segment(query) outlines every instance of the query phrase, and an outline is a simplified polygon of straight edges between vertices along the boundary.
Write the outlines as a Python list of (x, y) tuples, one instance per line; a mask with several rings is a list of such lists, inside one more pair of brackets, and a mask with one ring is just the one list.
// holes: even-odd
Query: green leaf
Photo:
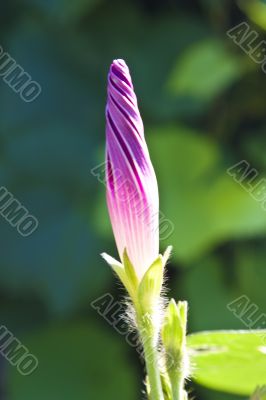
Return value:
[(182, 54), (170, 77), (168, 85), (170, 90), (176, 94), (182, 94), (206, 100), (210, 100), (216, 97), (243, 74), (245, 70), (245, 63), (227, 50), (223, 42), (217, 39), (206, 39), (189, 47), (183, 55)]
[(266, 330), (260, 330), (256, 331), (215, 331), (205, 332), (189, 335), (187, 338), (188, 344), (191, 354), (192, 376), (199, 383), (213, 389), (243, 395), (251, 395), (258, 385), (265, 385), (266, 381)]
[(15, 367), (9, 366), (7, 379), (8, 383), (7, 389), (11, 400), (36, 400), (59, 399), (70, 400), (77, 399), (81, 400), (94, 399), (110, 399), (117, 398), (117, 393), (122, 398), (133, 400), (137, 397), (136, 390), (137, 384), (132, 366), (128, 363), (125, 355), (127, 346), (124, 338), (112, 336), (112, 327), (109, 328), (109, 332), (86, 321), (74, 321), (70, 323), (62, 323), (48, 328), (44, 327), (32, 334), (24, 336), (21, 340), (31, 353), (35, 355), (39, 362), (38, 368), (30, 375), (26, 377), (19, 374)]

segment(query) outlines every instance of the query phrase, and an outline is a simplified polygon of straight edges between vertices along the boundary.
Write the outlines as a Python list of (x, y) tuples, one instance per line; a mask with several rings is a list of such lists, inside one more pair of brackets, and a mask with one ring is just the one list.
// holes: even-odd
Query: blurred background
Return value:
[[(1, 46), (42, 86), (42, 93), (34, 102), (26, 103), (0, 78), (0, 181), (39, 221), (39, 228), (30, 237), (22, 237), (4, 218), (0, 217), (1, 252), (0, 275), (0, 302), (1, 322), (39, 359), (39, 367), (31, 376), (23, 376), (1, 356), (0, 361), (0, 400), (54, 400), (119, 399), (136, 400), (144, 397), (143, 367), (135, 350), (91, 306), (91, 302), (109, 292), (119, 302), (124, 294), (109, 268), (99, 255), (103, 250), (117, 257), (105, 203), (105, 187), (90, 171), (104, 161), (106, 80), (109, 66), (114, 58), (123, 58), (129, 64), (145, 126), (146, 136), (160, 187), (161, 212), (173, 223), (174, 231), (161, 241), (161, 251), (171, 244), (175, 247), (168, 270), (169, 295), (177, 299), (187, 299), (190, 305), (189, 332), (217, 329), (246, 328), (225, 306), (243, 294), (259, 307), (261, 313), (266, 312), (265, 289), (266, 274), (265, 261), (266, 213), (254, 199), (226, 173), (227, 168), (245, 158), (259, 173), (260, 178), (266, 177), (266, 77), (259, 64), (255, 64), (226, 34), (227, 30), (243, 21), (248, 22), (265, 40), (266, 18), (266, 2), (258, 0), (237, 1), (223, 0), (112, 0), (11, 0), (1, 4), (0, 20)], [(189, 382), (190, 397), (207, 400), (235, 400), (239, 397), (206, 389)]]

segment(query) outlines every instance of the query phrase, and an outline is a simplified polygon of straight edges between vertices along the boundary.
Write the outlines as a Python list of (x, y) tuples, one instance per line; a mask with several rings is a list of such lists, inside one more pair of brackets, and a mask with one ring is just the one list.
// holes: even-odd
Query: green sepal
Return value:
[(125, 249), (123, 255), (123, 264), (127, 278), (127, 282), (130, 286), (130, 290), (133, 294), (134, 292), (134, 297), (136, 295), (139, 283), (139, 280), (136, 274), (136, 272), (128, 256), (126, 248)]
[(141, 312), (147, 313), (151, 310), (155, 303), (155, 299), (158, 300), (159, 298), (163, 282), (163, 273), (164, 267), (169, 257), (172, 248), (169, 246), (163, 255), (159, 255), (146, 272), (140, 282), (135, 269), (129, 257), (125, 248), (122, 259), (122, 263), (105, 253), (102, 253), (102, 256), (105, 260), (112, 268), (126, 289), (137, 309), (140, 308)]
[(101, 254), (104, 259), (112, 268), (114, 272), (115, 272), (126, 289), (132, 300), (135, 301), (137, 288), (135, 279), (134, 278), (132, 282), (132, 276), (131, 278), (132, 273), (129, 273), (130, 270), (132, 265), (128, 265), (131, 264), (125, 251), (124, 256), (124, 261), (126, 265), (126, 267), (118, 261), (116, 260), (112, 257), (105, 253)]
[(165, 251), (162, 257), (163, 257), (163, 261), (164, 265), (165, 266), (167, 262), (170, 257), (172, 249), (172, 246), (168, 246)]
[(162, 256), (160, 254), (157, 259), (151, 265), (144, 275), (139, 285), (138, 292), (138, 303), (140, 307), (142, 315), (147, 314), (145, 313), (151, 314), (155, 311), (154, 308), (157, 304), (160, 297), (161, 289), (162, 291), (164, 265)]

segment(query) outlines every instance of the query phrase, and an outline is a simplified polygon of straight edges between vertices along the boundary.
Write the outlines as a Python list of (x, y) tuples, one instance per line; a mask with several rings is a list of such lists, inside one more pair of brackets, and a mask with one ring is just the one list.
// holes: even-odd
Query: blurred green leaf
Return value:
[(225, 46), (224, 42), (217, 39), (207, 39), (198, 42), (190, 47), (180, 56), (176, 65), (173, 70), (168, 83), (169, 91), (176, 94), (190, 96), (204, 100), (211, 100), (227, 89), (230, 85), (242, 76), (245, 71), (246, 67), (244, 60), (229, 52)]
[(258, 131), (254, 130), (248, 133), (248, 134), (241, 143), (241, 148), (246, 158), (252, 167), (254, 167), (258, 169), (262, 179), (266, 174), (266, 145), (265, 130), (263, 126), (263, 129)]
[[(90, 138), (91, 144), (99, 143), (99, 135), (89, 134), (104, 128), (99, 119), (104, 107), (105, 84), (92, 60), (85, 59), (86, 48), (78, 36), (70, 35), (68, 31), (53, 28), (43, 21), (41, 23), (23, 18), (9, 34), (5, 48), (16, 61), (35, 80), (41, 85), (42, 91), (39, 97), (32, 103), (25, 103), (18, 94), (13, 92), (11, 88), (2, 82), (2, 89), (0, 95), (2, 106), (0, 112), (0, 124), (1, 134), (6, 140), (17, 135), (21, 137), (27, 133), (29, 129), (39, 135), (39, 129), (47, 127), (51, 130), (56, 130), (58, 125), (68, 127), (75, 127), (76, 131)], [(101, 84), (103, 91), (98, 91)]]
[[(238, 4), (239, 4), (241, 9), (244, 11), (248, 18), (263, 29), (266, 30), (266, 5), (265, 1), (261, 0), (238, 0)], [(261, 40), (263, 39), (262, 37)]]
[(71, 187), (73, 191), (72, 196), (76, 197), (80, 190), (86, 191), (89, 199), (88, 184), (93, 185), (97, 184), (97, 180), (90, 176), (89, 169), (89, 162), (88, 157), (91, 152), (91, 140), (73, 125), (55, 121), (46, 125), (41, 125), (36, 133), (36, 128), (31, 127), (19, 135), (11, 136), (5, 145), (5, 156), (8, 160), (9, 164), (9, 169), (13, 171), (19, 171), (20, 177), (20, 181), (38, 185), (48, 185), (55, 188), (59, 187), (66, 190)]
[[(227, 304), (231, 301), (233, 296), (227, 282), (225, 271), (226, 266), (222, 259), (217, 256), (212, 255), (208, 255), (197, 262), (192, 264), (181, 281), (177, 283), (180, 289), (176, 289), (177, 296), (180, 291), (184, 292), (189, 305), (189, 326), (191, 331), (196, 331), (210, 329), (230, 329), (228, 328), (240, 329), (244, 327), (242, 322), (231, 312), (226, 308)], [(208, 293), (204, 297), (203, 293)], [(230, 270), (232, 271), (233, 265)]]
[(49, 16), (54, 18), (58, 21), (66, 23), (76, 22), (80, 17), (89, 12), (97, 5), (103, 1), (101, 0), (76, 0), (73, 2), (65, 0), (24, 0), (25, 4), (29, 5), (37, 8)]
[[(75, 322), (47, 329), (43, 322), (49, 318), (63, 318), (68, 312), (72, 315), (103, 291), (113, 275), (98, 254), (104, 250), (117, 255), (106, 206), (105, 189), (89, 171), (104, 159), (103, 151), (98, 159), (98, 151), (103, 148), (107, 71), (112, 58), (124, 58), (129, 66), (146, 128), (162, 123), (161, 129), (154, 129), (154, 136), (147, 135), (158, 177), (163, 213), (175, 223), (175, 233), (162, 242), (162, 250), (173, 241), (173, 286), (177, 297), (190, 300), (190, 329), (235, 328), (243, 324), (225, 307), (228, 302), (244, 293), (265, 312), (265, 283), (264, 252), (257, 244), (265, 233), (265, 217), (256, 203), (226, 175), (228, 155), (233, 159), (232, 164), (244, 158), (263, 175), (265, 171), (264, 143), (265, 121), (265, 74), (229, 40), (225, 33), (229, 26), (243, 19), (243, 14), (227, 0), (197, 0), (192, 6), (184, 2), (174, 2), (82, 0), (71, 2), (64, 0), (24, 0), (2, 3), (0, 19), (1, 45), (42, 87), (42, 94), (35, 102), (27, 104), (1, 80), (0, 85), (0, 180), (40, 221), (39, 229), (31, 238), (22, 238), (4, 220), (0, 219), (1, 253), (1, 314), (9, 329), (32, 332), (31, 338), (25, 338), (25, 344), (40, 355), (40, 369), (38, 375), (22, 379), (14, 368), (8, 372), (9, 387), (4, 389), (10, 399), (103, 399), (138, 398), (132, 380), (134, 373), (124, 360), (121, 338), (117, 344), (91, 321), (89, 328), (85, 322), (74, 326)], [(207, 400), (236, 400), (234, 396), (210, 391), (193, 384), (193, 396)], [(253, 12), (258, 1), (249, 0), (245, 3), (251, 10), (248, 18), (265, 26), (263, 11)], [(184, 128), (168, 126), (181, 120), (195, 127), (196, 133)], [(205, 254), (223, 242), (214, 254)], [(221, 147), (210, 140), (210, 132)], [(177, 270), (185, 264), (190, 265), (189, 269)], [(105, 388), (102, 384), (102, 372), (107, 383)], [(182, 81), (175, 74), (175, 68), (181, 75)], [(209, 131), (197, 132), (207, 126)]]
[(26, 238), (20, 236), (14, 227), (13, 229), (3, 218), (1, 222), (2, 242), (3, 248), (0, 273), (1, 281), (1, 286), (16, 294), (25, 291), (32, 291), (47, 304), (52, 312), (67, 313), (71, 312), (97, 294), (99, 286), (103, 285), (108, 278), (108, 271), (99, 255), (102, 249), (97, 241), (97, 237), (93, 235), (86, 216), (80, 209), (69, 204), (62, 194), (43, 190), (36, 190), (23, 196), (17, 193), (18, 197), (37, 218), (39, 222), (39, 226), (33, 234)]
[(135, 400), (137, 388), (134, 371), (129, 361), (126, 360), (124, 349), (120, 344), (123, 338), (113, 338), (110, 333), (85, 322), (76, 322), (43, 329), (23, 338), (23, 343), (37, 358), (39, 362), (38, 368), (29, 376), (21, 376), (15, 367), (10, 366), (8, 373), (8, 391), (10, 400), (33, 400), (62, 399), (66, 400), (109, 399), (125, 398), (129, 400)]
[(265, 264), (266, 256), (265, 244), (263, 242), (260, 244), (250, 243), (246, 243), (235, 248), (236, 276), (240, 293), (247, 295), (250, 299), (250, 302), (256, 304), (258, 308), (260, 313), (265, 312), (266, 308), (265, 292), (266, 272)]
[[(6, 49), (42, 87), (42, 93), (34, 103), (27, 104), (4, 83), (0, 94), (2, 106), (0, 111), (2, 182), (14, 195), (39, 221), (39, 227), (35, 233), (26, 239), (19, 236), (18, 232), (2, 219), (0, 226), (3, 250), (0, 274), (2, 289), (18, 294), (31, 291), (48, 306), (50, 310), (60, 313), (72, 312), (96, 293), (98, 288), (105, 284), (108, 273), (99, 255), (103, 249), (100, 245), (98, 236), (94, 233), (90, 217), (94, 212), (94, 192), (97, 181), (89, 172), (95, 163), (93, 151), (99, 141), (100, 135), (93, 134), (100, 131), (101, 97), (98, 93), (97, 74), (93, 66), (83, 59), (82, 45), (76, 47), (77, 39), (76, 35), (68, 36), (67, 32), (58, 30), (56, 36), (54, 30), (43, 21), (39, 23), (23, 17), (8, 36)], [(90, 73), (85, 71), (90, 64)], [(97, 86), (97, 101), (94, 91)]]
[(266, 334), (266, 330), (253, 332), (247, 331), (224, 331), (202, 332), (188, 336), (188, 345), (191, 350), (191, 361), (194, 368), (192, 375), (197, 382), (213, 389), (244, 395), (251, 395), (258, 385), (265, 385), (266, 357), (266, 347), (263, 343), (262, 339)]
[[(189, 15), (179, 13), (178, 15), (157, 16), (152, 22), (149, 18), (143, 26), (145, 33), (143, 33), (138, 43), (136, 57), (132, 63), (132, 72), (134, 79), (136, 92), (139, 98), (141, 108), (152, 120), (157, 119), (162, 119), (188, 116), (200, 114), (204, 108), (203, 102), (192, 98), (184, 98), (183, 93), (178, 96), (174, 96), (165, 89), (169, 74), (177, 57), (181, 54), (184, 49), (191, 45), (194, 41), (209, 35), (209, 26), (202, 24), (201, 20), (194, 15)], [(160, 56), (158, 56), (158, 48), (160, 52)]]
[(163, 241), (163, 245), (174, 244), (174, 258), (186, 261), (191, 261), (222, 241), (265, 233), (266, 227), (265, 222), (266, 216), (260, 205), (239, 185), (225, 172), (229, 166), (224, 163), (222, 152), (214, 142), (197, 132), (193, 132), (187, 128), (178, 126), (165, 128), (155, 129), (149, 141), (151, 155), (159, 181), (161, 201), (161, 210), (174, 226), (173, 233)]

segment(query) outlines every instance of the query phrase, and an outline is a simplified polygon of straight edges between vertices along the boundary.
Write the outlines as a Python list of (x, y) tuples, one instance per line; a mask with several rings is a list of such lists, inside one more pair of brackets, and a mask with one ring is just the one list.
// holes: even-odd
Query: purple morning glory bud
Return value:
[(106, 158), (107, 202), (114, 235), (121, 261), (125, 248), (139, 279), (141, 279), (146, 271), (159, 254), (159, 205), (158, 188), (156, 178), (145, 140), (143, 124), (139, 111), (137, 101), (128, 67), (122, 59), (113, 60), (108, 77), (108, 95), (106, 111)]

